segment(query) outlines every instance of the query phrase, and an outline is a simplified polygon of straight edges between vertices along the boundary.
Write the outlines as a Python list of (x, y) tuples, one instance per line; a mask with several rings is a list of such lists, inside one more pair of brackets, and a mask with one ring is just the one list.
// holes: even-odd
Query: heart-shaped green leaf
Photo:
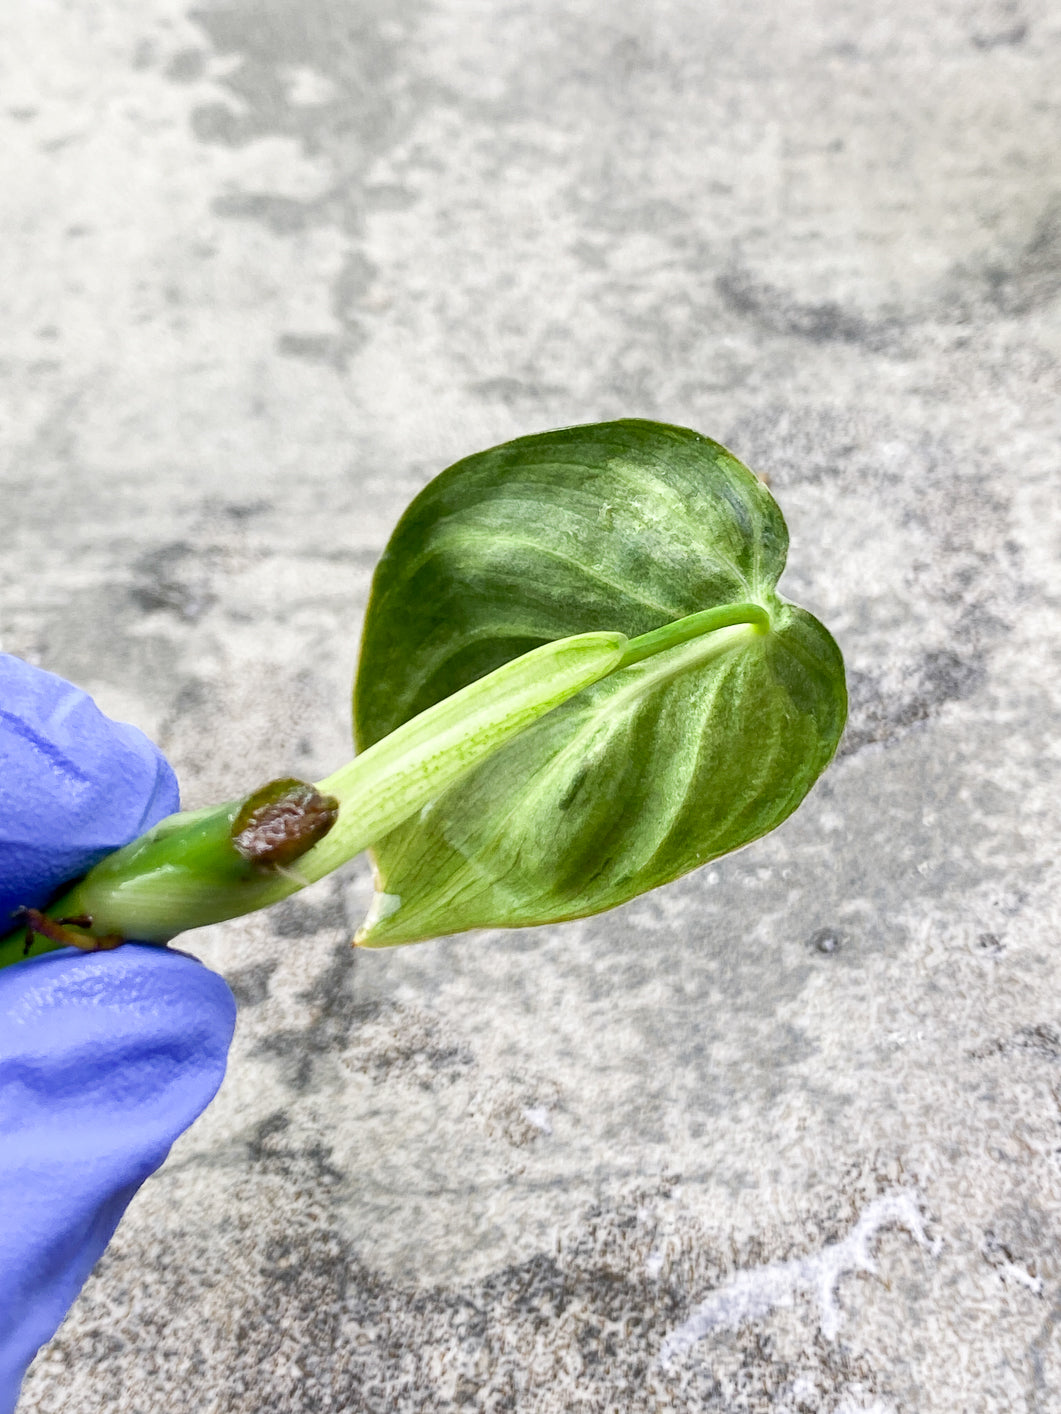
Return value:
[(779, 599), (774, 589), (786, 557), (788, 531), (767, 488), (721, 446), (689, 430), (627, 419), (522, 438), (452, 465), (427, 486), (404, 514), (375, 573), (354, 697), (355, 738), (362, 751), (416, 714), (510, 659), (552, 639), (598, 630), (616, 630), (635, 640), (623, 666), (559, 706), (374, 846), (378, 899), (358, 939), (367, 946), (386, 946), (481, 926), (521, 926), (581, 916), (610, 908), (765, 834), (793, 812), (836, 750), (847, 710), (842, 656), (826, 629), (810, 614)]

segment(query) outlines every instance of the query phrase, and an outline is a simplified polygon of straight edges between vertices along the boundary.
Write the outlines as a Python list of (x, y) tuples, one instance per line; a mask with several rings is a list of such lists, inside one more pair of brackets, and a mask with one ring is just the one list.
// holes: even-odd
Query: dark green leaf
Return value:
[(785, 562), (787, 532), (778, 507), (764, 486), (721, 446), (689, 430), (630, 419), (524, 438), (458, 462), (429, 484), (404, 514), (376, 571), (355, 691), (355, 736), (361, 751), (430, 705), (521, 653), (552, 639), (595, 630), (616, 630), (634, 639), (707, 609), (752, 604), (767, 610), (770, 628), (739, 622), (661, 649), (597, 682), (546, 716), (374, 847), (380, 902), (359, 938), (379, 947), (480, 926), (517, 926), (579, 916), (614, 906), (767, 833), (795, 809), (835, 751), (847, 711), (842, 657), (829, 634), (811, 615), (779, 599), (774, 588)]

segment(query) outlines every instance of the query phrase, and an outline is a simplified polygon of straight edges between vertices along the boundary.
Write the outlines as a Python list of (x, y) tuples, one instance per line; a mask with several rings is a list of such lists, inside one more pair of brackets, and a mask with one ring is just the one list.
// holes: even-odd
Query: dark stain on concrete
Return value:
[(869, 744), (889, 742), (912, 727), (928, 720), (945, 704), (971, 697), (985, 681), (984, 664), (977, 656), (963, 657), (953, 650), (945, 649), (926, 652), (906, 665), (900, 692), (875, 674), (857, 670), (848, 672), (849, 704), (848, 724), (838, 753), (841, 757), (853, 754)]
[[(223, 217), (258, 222), (282, 237), (318, 227), (337, 226), (355, 245), (362, 235), (365, 212), (375, 205), (407, 204), (410, 195), (401, 189), (375, 190), (366, 179), (376, 157), (393, 146), (438, 94), (397, 82), (400, 53), (425, 10), (424, 0), (364, 0), (356, 6), (286, 0), (239, 0), (196, 8), (191, 15), (215, 54), (238, 61), (216, 81), (232, 100), (199, 104), (192, 113), (192, 129), (201, 142), (238, 148), (263, 137), (288, 137), (297, 141), (308, 158), (325, 161), (334, 178), (321, 196), (303, 201), (270, 191), (233, 189), (216, 196), (213, 209)], [(340, 327), (334, 338), (292, 331), (280, 335), (278, 347), (281, 355), (339, 367), (365, 341), (356, 310), (374, 274), (362, 255), (353, 249), (332, 287), (332, 308)], [(176, 82), (186, 82), (203, 67), (195, 51), (183, 51), (171, 59), (169, 74)], [(321, 82), (321, 95), (310, 102), (299, 101), (293, 86), (297, 70), (307, 71)]]
[(221, 216), (252, 221), (262, 225), (277, 235), (294, 234), (318, 223), (317, 218), (319, 203), (302, 201), (268, 192), (236, 191), (216, 198), (213, 204), (214, 211)]
[[(357, 1028), (378, 1014), (379, 1003), (362, 1001), (357, 994), (357, 966), (356, 955), (345, 938), (332, 949), (331, 961), (300, 996), (310, 1012), (307, 1024), (271, 1032), (260, 1041), (256, 1052), (277, 1058), (282, 1063), (284, 1079), (296, 1093), (303, 1093), (311, 1087), (320, 1065), (337, 1055), (346, 1047)], [(280, 936), (299, 937), (302, 933), (296, 932)]]
[[(314, 904), (297, 895), (281, 901), (272, 908), (268, 915), (272, 930), (277, 936), (285, 938), (297, 938), (309, 936), (322, 931), (346, 928), (345, 919), (340, 898), (334, 893), (321, 904)], [(348, 967), (350, 960), (349, 953), (344, 953)]]
[(134, 563), (135, 578), (130, 593), (131, 601), (142, 613), (169, 612), (190, 623), (196, 622), (213, 604), (215, 597), (209, 588), (202, 551), (183, 541), (160, 546), (144, 553)]
[(1019, 21), (1005, 28), (989, 33), (975, 33), (972, 38), (973, 45), (980, 49), (986, 50), (1004, 46), (1015, 46), (1023, 43), (1028, 34), (1028, 24), (1023, 21)]
[[(379, 1019), (387, 1027), (384, 1036), (374, 1036), (371, 1045), (361, 1050), (350, 1049), (346, 1055), (347, 1065), (368, 1075), (376, 1084), (400, 1080), (430, 1092), (442, 1085), (451, 1084), (476, 1066), (476, 1058), (468, 1046), (448, 1036), (442, 1023), (429, 1014), (392, 1004), (376, 1008), (372, 1015), (373, 1020)], [(507, 1137), (513, 1132), (512, 1117), (498, 1114)], [(530, 1130), (525, 1123), (514, 1128)], [(525, 1140), (529, 1136), (520, 1132), (517, 1137)]]
[[(677, 1257), (657, 1279), (647, 1275), (644, 1259), (656, 1236), (645, 1209), (670, 1196), (674, 1175), (611, 1206), (603, 1203), (582, 1215), (578, 1239), (555, 1254), (542, 1253), (448, 1288), (398, 1279), (374, 1270), (326, 1216), (336, 1180), (325, 1145), (314, 1150), (291, 1142), (289, 1122), (278, 1112), (258, 1127), (249, 1144), (256, 1182), (273, 1196), (260, 1222), (223, 1235), (212, 1271), (186, 1265), (187, 1233), (144, 1229), (104, 1257), (105, 1281), (90, 1281), (78, 1307), (76, 1359), (91, 1361), (102, 1408), (115, 1402), (130, 1339), (144, 1352), (166, 1352), (156, 1377), (174, 1414), (198, 1411), (208, 1390), (212, 1407), (233, 1414), (262, 1410), (283, 1414), (339, 1410), (377, 1414), (443, 1414), (464, 1409), (486, 1414), (567, 1407), (590, 1411), (683, 1409), (734, 1414), (773, 1414), (802, 1389), (813, 1408), (894, 1395), (885, 1377), (844, 1342), (812, 1337), (796, 1348), (783, 1321), (768, 1316), (700, 1341), (682, 1360), (662, 1369), (657, 1358), (663, 1341), (696, 1303), (739, 1270), (775, 1256), (752, 1245), (724, 1252), (700, 1231), (683, 1232)], [(238, 1241), (246, 1257), (235, 1274), (224, 1266), (224, 1243)], [(221, 1308), (226, 1318), (216, 1325), (203, 1318)], [(817, 1315), (808, 1301), (803, 1320), (813, 1326)]]
[(337, 369), (345, 367), (350, 350), (343, 335), (312, 335), (284, 333), (277, 338), (277, 352), (281, 355), (324, 365)]
[(270, 978), (278, 965), (277, 959), (252, 965), (226, 974), (226, 979), (240, 1008), (251, 1008), (262, 1004), (268, 998)]
[(895, 320), (870, 321), (860, 314), (846, 309), (836, 301), (804, 302), (776, 286), (756, 279), (746, 271), (736, 268), (720, 274), (715, 281), (715, 288), (723, 303), (730, 311), (753, 322), (767, 332), (798, 337), (813, 343), (835, 343), (861, 345), (873, 351), (894, 351), (899, 326)]
[(1044, 210), (1029, 238), (1010, 261), (988, 265), (984, 273), (988, 301), (1003, 315), (1023, 316), (1047, 305), (1061, 297), (1061, 199), (1054, 198)]
[(300, 1182), (311, 1181), (326, 1187), (343, 1182), (345, 1174), (332, 1163), (332, 1149), (316, 1138), (305, 1138), (300, 1142), (288, 1142), (291, 1119), (282, 1111), (276, 1111), (257, 1124), (246, 1146), (246, 1156), (249, 1163), (264, 1172)]
[(1021, 0), (988, 0), (972, 8), (973, 27), (970, 34), (971, 42), (975, 48), (985, 51), (1022, 45), (1028, 37), (1030, 28), (1026, 11)]
[(969, 1053), (972, 1058), (985, 1059), (994, 1056), (1006, 1056), (1019, 1053), (1029, 1054), (1044, 1060), (1055, 1061), (1061, 1060), (1061, 1031), (1052, 1023), (1044, 1022), (1021, 1027), (1011, 1036), (994, 1039)]
[(199, 81), (204, 76), (206, 55), (203, 50), (193, 47), (187, 47), (174, 54), (166, 65), (164, 72), (166, 77), (175, 83), (191, 83)]

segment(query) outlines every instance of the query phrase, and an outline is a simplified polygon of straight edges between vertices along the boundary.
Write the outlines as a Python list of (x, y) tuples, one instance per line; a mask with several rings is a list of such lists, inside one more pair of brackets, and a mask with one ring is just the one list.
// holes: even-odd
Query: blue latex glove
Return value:
[[(225, 982), (192, 959), (156, 946), (129, 944), (112, 952), (88, 953), (66, 948), (0, 970), (0, 1414), (13, 1412), (23, 1374), (40, 1345), (53, 1335), (140, 1184), (162, 1163), (175, 1139), (205, 1109), (221, 1082), (235, 1018), (235, 1002)], [(57, 888), (179, 807), (175, 777), (161, 754), (138, 730), (105, 718), (86, 694), (59, 678), (0, 653), (0, 934), (17, 906), (44, 907)]]

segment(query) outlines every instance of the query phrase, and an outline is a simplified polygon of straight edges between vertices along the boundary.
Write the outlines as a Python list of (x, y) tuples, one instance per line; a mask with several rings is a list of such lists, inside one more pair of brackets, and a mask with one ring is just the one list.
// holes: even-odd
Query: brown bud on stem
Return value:
[(291, 865), (329, 832), (338, 817), (339, 801), (333, 796), (322, 794), (312, 785), (290, 777), (269, 782), (246, 799), (231, 826), (232, 841), (239, 854), (265, 872)]

